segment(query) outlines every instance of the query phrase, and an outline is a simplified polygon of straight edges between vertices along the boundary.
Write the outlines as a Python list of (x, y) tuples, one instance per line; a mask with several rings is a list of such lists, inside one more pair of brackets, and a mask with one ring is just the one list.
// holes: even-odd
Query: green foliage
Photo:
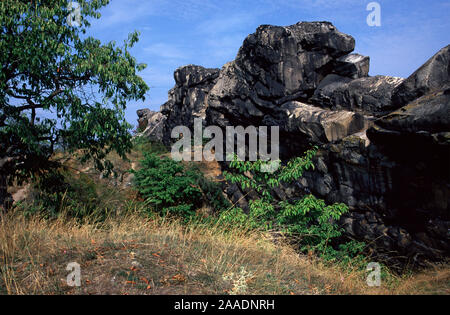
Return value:
[[(259, 160), (254, 162), (250, 161), (240, 161), (236, 156), (230, 163), (230, 168), (236, 170), (236, 173), (224, 172), (224, 175), (227, 180), (233, 183), (237, 183), (241, 185), (242, 189), (250, 188), (260, 193), (265, 201), (271, 202), (273, 199), (269, 192), (272, 188), (280, 186), (282, 182), (288, 183), (300, 178), (305, 170), (314, 169), (314, 166), (312, 160), (317, 151), (317, 146), (312, 149), (307, 151), (304, 156), (295, 158), (289, 162), (284, 166), (279, 167), (275, 173), (271, 174), (265, 171), (269, 165), (269, 163)], [(252, 172), (252, 177), (245, 176), (246, 172)], [(280, 161), (276, 161), (275, 163), (280, 163)]]
[(109, 0), (78, 0), (81, 10), (80, 26), (67, 21), (71, 13), (67, 0), (5, 0), (0, 2), (0, 60), (2, 68), (0, 75), (0, 163), (2, 175), (8, 176), (10, 181), (14, 179), (24, 179), (45, 169), (56, 167), (53, 163), (48, 163), (49, 158), (57, 147), (62, 147), (73, 153), (80, 153), (84, 160), (93, 159), (98, 169), (109, 171), (113, 165), (106, 160), (106, 155), (113, 150), (123, 158), (131, 147), (130, 125), (125, 121), (124, 112), (127, 102), (131, 100), (144, 100), (148, 87), (137, 73), (145, 68), (145, 64), (139, 64), (130, 53), (130, 49), (138, 40), (138, 32), (131, 33), (120, 48), (113, 42), (104, 44), (87, 34), (90, 19), (98, 19), (100, 15), (99, 10), (108, 4)]
[(236, 207), (232, 207), (221, 213), (218, 221), (226, 226), (236, 226), (244, 228), (252, 228), (252, 226), (253, 222), (250, 222), (247, 214), (245, 214), (243, 210), (240, 208)]
[(142, 168), (137, 171), (132, 171), (135, 175), (135, 180), (138, 191), (145, 198), (147, 203), (157, 211), (164, 213), (172, 213), (183, 216), (188, 216), (193, 215), (202, 197), (202, 193), (200, 189), (196, 184), (195, 177), (191, 171), (185, 169), (182, 164), (167, 158), (161, 158), (157, 155), (152, 153), (146, 153), (144, 160), (141, 161)]
[(223, 196), (219, 185), (211, 182), (203, 177), (201, 173), (194, 167), (186, 167), (181, 163), (168, 158), (162, 158), (156, 154), (146, 152), (144, 158), (141, 162), (141, 169), (137, 171), (131, 171), (135, 176), (136, 187), (146, 202), (152, 209), (165, 215), (168, 214), (180, 216), (187, 219), (191, 218), (196, 214), (196, 210), (201, 207), (203, 203), (207, 203), (213, 208), (219, 210), (229, 205)]
[(360, 253), (363, 245), (356, 242), (352, 242), (333, 247), (334, 241), (342, 236), (342, 230), (337, 223), (341, 216), (349, 210), (345, 204), (326, 205), (324, 201), (309, 194), (296, 200), (283, 201), (277, 202), (271, 193), (271, 189), (279, 186), (283, 183), (290, 183), (300, 178), (306, 170), (314, 168), (312, 160), (317, 151), (317, 146), (301, 156), (290, 161), (285, 165), (281, 166), (273, 173), (263, 172), (265, 162), (260, 161), (252, 162), (239, 161), (236, 157), (230, 164), (230, 168), (236, 172), (225, 172), (225, 178), (230, 182), (239, 184), (242, 189), (252, 189), (261, 195), (261, 199), (250, 201), (248, 215), (238, 208), (230, 209), (222, 213), (220, 218), (222, 222), (237, 224), (250, 229), (278, 230), (299, 240), (299, 245), (302, 252), (314, 252), (329, 260), (353, 256)]

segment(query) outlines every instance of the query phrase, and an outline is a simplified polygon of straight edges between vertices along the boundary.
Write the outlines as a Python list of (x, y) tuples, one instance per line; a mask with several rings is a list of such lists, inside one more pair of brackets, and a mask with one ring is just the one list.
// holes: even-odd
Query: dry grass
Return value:
[[(276, 245), (269, 235), (256, 232), (251, 233), (235, 230), (225, 232), (223, 227), (214, 226), (184, 225), (176, 221), (144, 217), (130, 186), (130, 178), (103, 178), (90, 166), (81, 166), (74, 158), (61, 155), (67, 168), (73, 171), (74, 176), (88, 176), (95, 184), (99, 204), (112, 210), (113, 215), (100, 224), (81, 223), (63, 216), (55, 220), (45, 220), (36, 216), (26, 217), (18, 211), (0, 218), (0, 294), (231, 294), (236, 293), (259, 294), (450, 294), (450, 268), (446, 265), (432, 267), (423, 273), (400, 277), (388, 274), (379, 288), (369, 288), (365, 281), (365, 273), (348, 267), (326, 266), (312, 257), (300, 256), (290, 247), (277, 240)], [(142, 157), (143, 145), (147, 151), (152, 149), (150, 144), (143, 143), (129, 157), (130, 161), (124, 161), (112, 154), (111, 158), (120, 174), (126, 177), (128, 169), (138, 167), (138, 162)], [(82, 283), (80, 287), (67, 286), (67, 265), (72, 262), (80, 263)], [(200, 164), (199, 169), (211, 178), (215, 178), (219, 171), (216, 164)], [(242, 272), (245, 276), (239, 282), (237, 277)]]
[[(63, 218), (49, 222), (35, 217), (27, 219), (16, 213), (4, 217), (0, 223), (0, 254), (1, 260), (0, 293), (5, 294), (230, 294), (234, 292), (253, 294), (449, 294), (450, 270), (447, 266), (437, 267), (424, 273), (402, 278), (392, 277), (379, 288), (367, 287), (362, 272), (322, 266), (317, 260), (299, 255), (288, 246), (275, 244), (263, 234), (246, 234), (240, 231), (226, 232), (217, 227), (184, 226), (174, 221), (170, 222), (159, 219), (146, 219), (137, 213), (118, 218), (111, 218), (101, 225), (81, 224)], [(66, 268), (69, 262), (78, 262), (81, 266), (82, 286), (73, 288), (68, 286), (65, 281), (69, 273)], [(243, 288), (233, 291), (233, 283), (223, 277), (232, 273), (237, 274), (243, 269), (252, 274), (243, 281)]]

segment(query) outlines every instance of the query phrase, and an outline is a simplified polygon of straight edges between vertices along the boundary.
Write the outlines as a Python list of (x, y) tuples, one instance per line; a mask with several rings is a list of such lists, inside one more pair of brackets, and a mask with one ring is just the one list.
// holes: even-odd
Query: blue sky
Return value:
[(366, 18), (370, 12), (365, 9), (371, 0), (178, 0), (111, 0), (110, 4), (101, 10), (102, 18), (93, 22), (89, 34), (105, 42), (113, 40), (120, 44), (127, 37), (128, 33), (138, 29), (141, 33), (140, 41), (133, 49), (133, 54), (139, 62), (147, 63), (148, 67), (140, 74), (151, 88), (146, 101), (129, 103), (125, 117), (129, 122), (136, 126), (136, 110), (142, 108), (157, 110), (167, 99), (167, 91), (174, 86), (173, 73), (176, 68), (188, 64), (196, 64), (208, 67), (221, 67), (227, 62), (232, 61), (246, 36), (254, 31), (260, 24), (289, 25), (302, 21), (330, 21), (342, 32), (352, 35), (356, 41), (356, 52), (372, 57), (370, 75), (380, 74), (407, 77), (440, 49), (450, 43), (450, 1), (438, 0), (381, 0), (377, 1), (381, 6), (381, 27), (371, 27), (367, 25)]

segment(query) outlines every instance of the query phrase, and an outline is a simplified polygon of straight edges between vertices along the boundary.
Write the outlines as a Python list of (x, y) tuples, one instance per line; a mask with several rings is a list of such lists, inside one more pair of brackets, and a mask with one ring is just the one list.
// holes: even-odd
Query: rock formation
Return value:
[(141, 133), (153, 141), (160, 141), (164, 137), (167, 118), (160, 112), (155, 112), (148, 109), (137, 110), (138, 120), (138, 128)]
[(414, 100), (435, 90), (444, 90), (450, 88), (450, 44), (442, 49), (430, 59), (399, 86), (395, 89), (394, 94), (392, 99), (394, 104), (398, 107), (404, 106)]
[[(313, 144), (321, 147), (316, 160), (317, 170), (308, 173), (295, 185), (277, 193), (282, 199), (298, 193), (311, 192), (331, 202), (345, 202), (352, 210), (341, 222), (350, 236), (368, 241), (380, 253), (393, 251), (409, 260), (440, 259), (450, 253), (450, 78), (450, 46), (445, 47), (407, 79), (384, 76), (368, 77), (370, 58), (352, 53), (356, 43), (352, 37), (340, 32), (329, 22), (303, 22), (287, 27), (263, 25), (246, 38), (235, 60), (225, 65), (221, 70), (190, 65), (175, 70), (176, 85), (169, 93), (169, 101), (161, 106), (161, 113), (156, 113), (146, 110), (138, 111), (140, 126), (150, 138), (171, 144), (170, 132), (174, 126), (183, 125), (192, 128), (194, 118), (204, 118), (204, 125), (229, 126), (280, 126), (281, 158), (286, 159), (300, 155)], [(237, 187), (230, 186), (225, 189), (232, 200), (241, 199), (243, 195)], [(245, 207), (245, 199), (239, 202)]]
[(207, 69), (199, 66), (189, 65), (177, 69), (174, 74), (174, 78), (176, 83), (175, 87), (169, 91), (169, 100), (161, 106), (161, 112), (166, 118), (164, 133), (161, 139), (164, 143), (169, 144), (171, 140), (171, 130), (176, 126), (192, 126), (195, 118), (206, 119), (206, 109), (208, 106), (208, 96), (211, 89), (215, 84), (220, 71), (219, 69)]
[(318, 106), (333, 109), (346, 109), (362, 113), (367, 116), (380, 117), (389, 113), (395, 108), (392, 104), (391, 98), (394, 88), (398, 86), (404, 80), (400, 78), (381, 76), (365, 77), (352, 80), (346, 77), (342, 77), (334, 74), (329, 74), (319, 85), (310, 101)]

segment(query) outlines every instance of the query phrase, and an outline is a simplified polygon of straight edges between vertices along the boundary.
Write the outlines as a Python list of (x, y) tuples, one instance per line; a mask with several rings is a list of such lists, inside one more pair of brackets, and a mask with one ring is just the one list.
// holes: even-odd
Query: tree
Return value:
[(137, 73), (145, 68), (146, 64), (139, 64), (129, 51), (138, 40), (138, 32), (131, 33), (120, 48), (113, 42), (103, 44), (86, 33), (90, 25), (89, 20), (100, 18), (99, 9), (108, 4), (109, 0), (77, 0), (81, 12), (79, 20), (75, 21), (75, 5), (72, 9), (67, 0), (2, 0), (0, 4), (0, 57), (2, 70), (0, 76), (0, 206), (5, 208), (8, 200), (7, 187), (15, 180), (22, 180), (56, 166), (50, 159), (56, 148), (62, 147), (72, 153), (80, 153), (84, 162), (92, 158), (99, 170), (106, 171), (113, 169), (111, 163), (104, 158), (109, 152), (114, 151), (124, 158), (131, 147), (130, 125), (125, 121), (124, 111), (129, 100), (144, 100), (148, 87)]

